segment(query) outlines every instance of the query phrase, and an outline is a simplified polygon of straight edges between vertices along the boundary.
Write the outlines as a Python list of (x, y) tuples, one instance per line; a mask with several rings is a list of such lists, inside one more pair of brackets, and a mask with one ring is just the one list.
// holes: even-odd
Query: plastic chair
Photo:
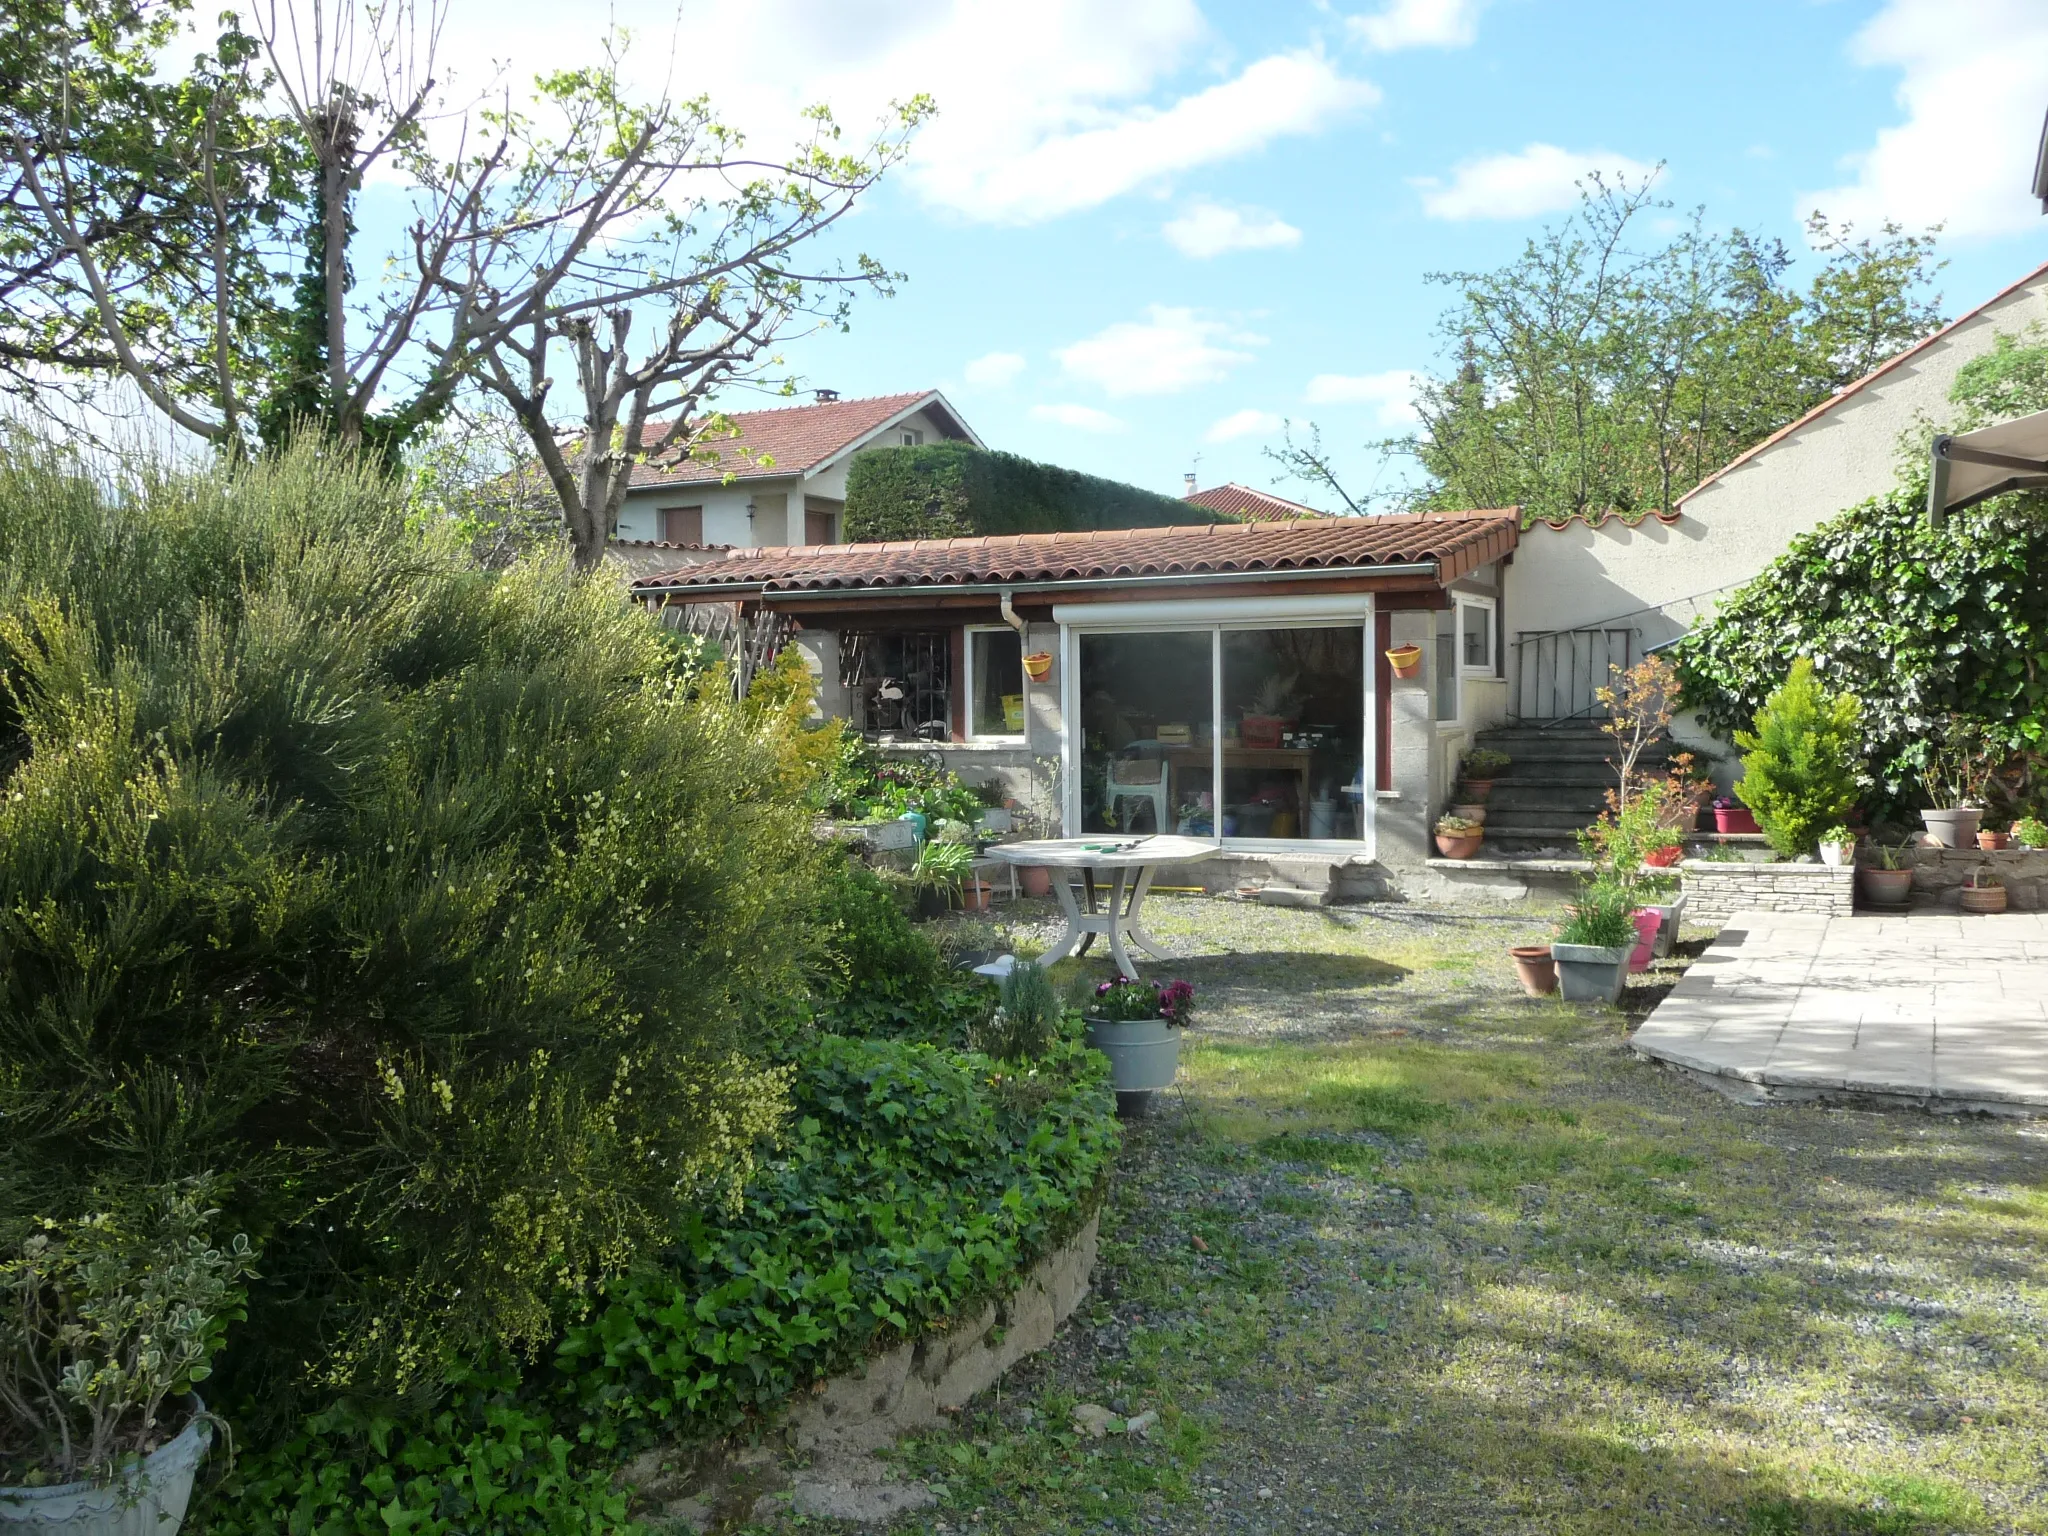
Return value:
[(1132, 813), (1137, 807), (1132, 802), (1150, 803), (1154, 814), (1154, 831), (1161, 833), (1171, 830), (1168, 818), (1168, 776), (1170, 765), (1163, 759), (1118, 759), (1110, 763), (1107, 789), (1108, 811), (1124, 832), (1132, 831)]

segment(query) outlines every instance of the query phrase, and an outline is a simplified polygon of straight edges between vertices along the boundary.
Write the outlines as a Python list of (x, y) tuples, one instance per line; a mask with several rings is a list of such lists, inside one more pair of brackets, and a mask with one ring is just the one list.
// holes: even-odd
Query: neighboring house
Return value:
[(841, 537), (847, 470), (853, 456), (868, 449), (955, 440), (984, 445), (938, 390), (852, 400), (824, 398), (808, 405), (730, 414), (739, 435), (703, 445), (716, 451), (716, 459), (644, 464), (636, 468), (618, 522), (616, 552), (634, 569), (645, 569), (654, 555), (645, 546), (664, 545), (685, 551), (833, 544)]
[[(872, 736), (929, 749), (970, 782), (1003, 781), (1059, 831), (1172, 830), (1219, 832), (1240, 863), (1279, 860), (1287, 869), (1320, 868), (1328, 890), (1384, 891), (1389, 870), (1419, 869), (1469, 721), (1498, 718), (1506, 689), (1495, 622), (1501, 564), (1517, 547), (1519, 515), (1514, 511), (1276, 521), (745, 551), (637, 580), (633, 594), (648, 605), (737, 605), (747, 617), (789, 620), (820, 681), (820, 707)], [(1417, 677), (1395, 680), (1385, 651), (1412, 642), (1426, 653)], [(1229, 878), (1229, 861), (1205, 877)]]
[(1186, 477), (1187, 487), (1183, 500), (1241, 521), (1268, 521), (1301, 518), (1323, 518), (1325, 514), (1313, 508), (1234, 483), (1198, 490), (1194, 486), (1195, 476), (1191, 473)]
[[(1506, 581), (1503, 624), (1510, 647), (1508, 714), (1522, 720), (1555, 720), (1593, 712), (1592, 689), (1605, 682), (1609, 665), (1625, 665), (1675, 638), (1713, 611), (1722, 596), (1757, 576), (1799, 536), (1847, 509), (1892, 488), (1897, 478), (1900, 439), (1923, 418), (1938, 423), (1951, 413), (1947, 394), (1961, 366), (1990, 351), (1999, 335), (2019, 336), (2037, 323), (2048, 333), (2048, 266), (2043, 266), (1862, 378), (1730, 462), (1682, 497), (1673, 511), (1630, 524), (1613, 515), (1593, 525), (1582, 518), (1525, 529)], [(1683, 721), (1674, 734), (1703, 745), (1712, 739)]]

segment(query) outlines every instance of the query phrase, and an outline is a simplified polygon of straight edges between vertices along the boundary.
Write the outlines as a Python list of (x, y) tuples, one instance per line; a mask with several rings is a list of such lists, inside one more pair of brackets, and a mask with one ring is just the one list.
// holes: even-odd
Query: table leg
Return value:
[[(1082, 868), (1087, 902), (1088, 915), (1092, 917), (1097, 913), (1097, 893), (1092, 866)], [(1084, 956), (1090, 951), (1096, 935), (1092, 930), (1080, 937), (1077, 953)]]
[(1136, 978), (1137, 969), (1125, 946), (1125, 890), (1128, 871), (1120, 866), (1116, 871), (1108, 914), (1108, 930), (1111, 953), (1121, 976)]
[(1155, 958), (1162, 960), (1171, 958), (1161, 943), (1142, 925), (1141, 908), (1152, 884), (1156, 866), (1144, 866), (1141, 871), (1131, 896), (1127, 919), (1124, 925), (1128, 937)]
[(1081, 927), (1081, 915), (1075, 899), (1070, 871), (1055, 867), (1051, 872), (1051, 883), (1066, 918), (1066, 929), (1054, 947), (1041, 956), (1039, 962), (1042, 966), (1049, 967), (1068, 957), (1079, 948), (1085, 951), (1086, 943), (1094, 938), (1092, 933), (1083, 934)]

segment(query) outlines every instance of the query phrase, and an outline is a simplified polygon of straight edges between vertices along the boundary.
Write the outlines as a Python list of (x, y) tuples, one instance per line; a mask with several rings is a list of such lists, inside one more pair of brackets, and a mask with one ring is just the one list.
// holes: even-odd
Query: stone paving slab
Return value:
[(2048, 1114), (2048, 912), (1966, 917), (1943, 914), (1831, 917), (1779, 912), (1738, 912), (1630, 1040), (1636, 1052), (1699, 1072), (1799, 1095), (1871, 1095)]

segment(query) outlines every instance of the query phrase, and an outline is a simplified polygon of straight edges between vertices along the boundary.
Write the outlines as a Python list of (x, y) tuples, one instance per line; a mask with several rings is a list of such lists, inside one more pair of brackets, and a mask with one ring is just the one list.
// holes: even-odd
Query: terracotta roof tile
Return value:
[(1285, 520), (1300, 518), (1320, 518), (1327, 515), (1316, 509), (1234, 483), (1228, 483), (1187, 494), (1182, 500), (1229, 516), (1249, 521)]
[(639, 579), (636, 593), (722, 591), (737, 587), (769, 593), (1102, 580), (1107, 578), (1318, 570), (1368, 573), (1378, 566), (1435, 563), (1437, 582), (1444, 583), (1512, 552), (1518, 537), (1519, 510), (1257, 522), (842, 545), (735, 550), (730, 557)]
[[(934, 390), (730, 414), (738, 435), (700, 445), (716, 454), (715, 461), (650, 462), (634, 468), (630, 486), (637, 488), (717, 482), (728, 477), (744, 480), (800, 474), (831, 458), (902, 413), (926, 401), (938, 401), (941, 414), (952, 421), (953, 415)], [(755, 462), (764, 457), (772, 459), (770, 464)]]

